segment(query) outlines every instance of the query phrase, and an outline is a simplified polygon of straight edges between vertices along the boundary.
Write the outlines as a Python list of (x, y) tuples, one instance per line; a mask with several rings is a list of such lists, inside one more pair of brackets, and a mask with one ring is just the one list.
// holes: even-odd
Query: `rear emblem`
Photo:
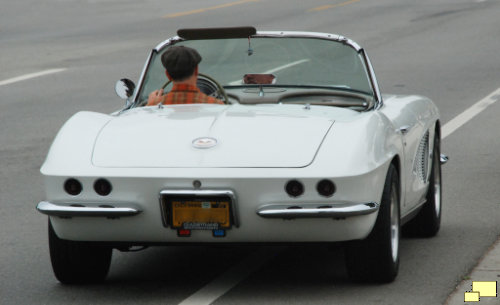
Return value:
[(200, 149), (207, 149), (213, 147), (217, 144), (217, 140), (214, 138), (206, 137), (202, 137), (200, 138), (194, 139), (192, 143), (193, 147)]

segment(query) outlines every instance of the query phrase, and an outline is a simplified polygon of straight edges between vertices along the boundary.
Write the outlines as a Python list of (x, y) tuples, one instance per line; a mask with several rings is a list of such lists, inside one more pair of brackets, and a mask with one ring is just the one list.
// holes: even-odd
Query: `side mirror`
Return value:
[(118, 81), (117, 82), (115, 86), (115, 90), (118, 96), (121, 98), (126, 100), (130, 98), (133, 94), (136, 86), (135, 86), (134, 82), (128, 79), (125, 78)]

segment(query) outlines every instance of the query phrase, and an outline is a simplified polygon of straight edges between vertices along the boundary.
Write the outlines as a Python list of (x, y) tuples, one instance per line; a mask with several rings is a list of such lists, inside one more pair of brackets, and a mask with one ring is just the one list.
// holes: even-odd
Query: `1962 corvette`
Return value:
[[(431, 100), (421, 96), (382, 95), (366, 51), (352, 40), (333, 34), (304, 32), (257, 31), (252, 27), (178, 30), (178, 35), (161, 43), (152, 50), (136, 87), (132, 81), (123, 79), (116, 84), (117, 93), (128, 101), (124, 108), (112, 114), (79, 112), (67, 121), (56, 136), (41, 170), (46, 184), (46, 200), (38, 203), (37, 210), (49, 216), (49, 243), (52, 265), (56, 278), (63, 283), (82, 283), (103, 280), (107, 275), (113, 249), (127, 250), (137, 246), (218, 243), (316, 243), (345, 242), (347, 271), (354, 280), (390, 282), (397, 276), (399, 262), (399, 242), (402, 231), (419, 236), (433, 236), (439, 231), (441, 216), (441, 165), (447, 157), (440, 154), (440, 123), (438, 110)], [(172, 45), (184, 45), (198, 50), (202, 57), (198, 87), (204, 92), (222, 99), (226, 104), (197, 104), (145, 106), (149, 93), (162, 87), (169, 88), (160, 57)]]

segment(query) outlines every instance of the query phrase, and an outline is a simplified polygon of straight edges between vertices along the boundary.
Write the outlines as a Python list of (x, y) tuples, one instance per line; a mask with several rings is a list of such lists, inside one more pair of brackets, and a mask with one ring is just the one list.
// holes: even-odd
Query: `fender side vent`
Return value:
[(426, 183), (428, 173), (429, 151), (429, 131), (427, 131), (421, 140), (419, 146), (417, 150), (414, 167), (414, 171), (419, 179)]

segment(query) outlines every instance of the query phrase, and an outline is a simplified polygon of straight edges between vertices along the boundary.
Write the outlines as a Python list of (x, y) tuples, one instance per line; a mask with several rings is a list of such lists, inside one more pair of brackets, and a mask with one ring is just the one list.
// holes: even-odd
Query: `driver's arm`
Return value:
[(153, 106), (163, 102), (164, 100), (164, 93), (163, 89), (158, 89), (160, 90), (156, 90), (150, 93), (148, 97), (147, 106)]

